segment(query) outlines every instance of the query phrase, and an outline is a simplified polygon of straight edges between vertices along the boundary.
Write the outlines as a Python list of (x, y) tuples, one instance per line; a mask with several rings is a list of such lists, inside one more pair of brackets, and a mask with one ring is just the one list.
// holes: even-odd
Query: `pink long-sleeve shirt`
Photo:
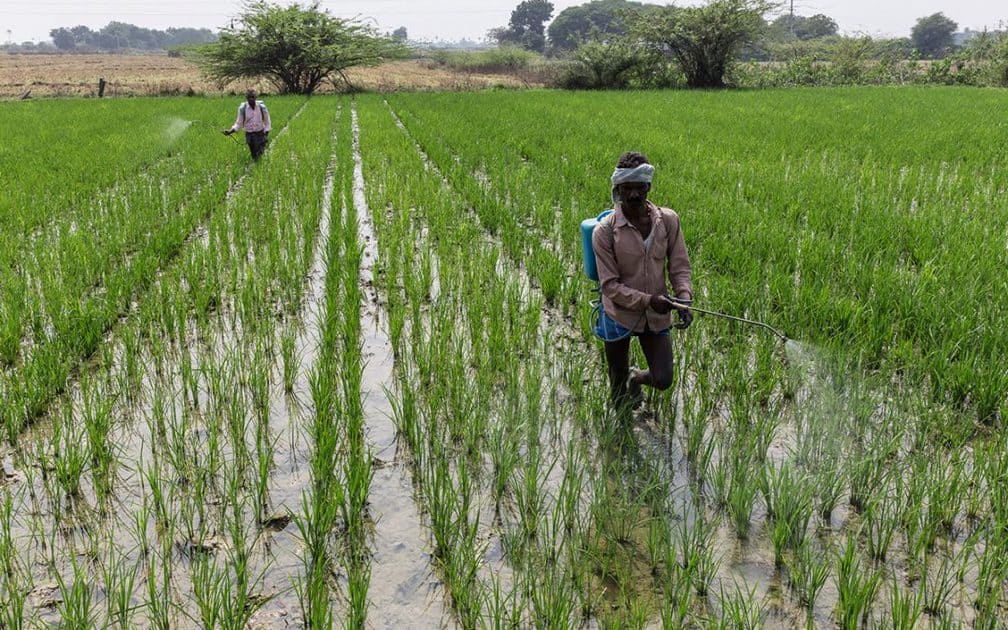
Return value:
[(595, 253), (603, 305), (606, 314), (620, 324), (637, 332), (643, 332), (646, 325), (650, 331), (664, 330), (672, 324), (672, 313), (660, 314), (649, 307), (651, 295), (667, 293), (666, 281), (670, 283), (677, 297), (692, 298), (691, 267), (678, 215), (670, 209), (658, 207), (648, 201), (652, 228), (647, 247), (641, 233), (628, 221), (619, 203), (613, 213), (604, 218), (593, 232), (592, 242)]
[(231, 130), (237, 130), (240, 128), (247, 132), (271, 131), (271, 123), (269, 114), (267, 109), (262, 101), (256, 101), (256, 107), (249, 106), (247, 102), (243, 103), (239, 106), (237, 118)]

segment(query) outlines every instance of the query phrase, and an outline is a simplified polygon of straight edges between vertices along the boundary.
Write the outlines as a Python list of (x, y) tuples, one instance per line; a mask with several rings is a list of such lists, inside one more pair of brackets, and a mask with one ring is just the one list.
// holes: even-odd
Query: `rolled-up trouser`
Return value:
[(263, 153), (267, 144), (266, 131), (250, 132), (246, 131), (245, 134), (245, 138), (250, 150), (252, 158), (257, 160)]

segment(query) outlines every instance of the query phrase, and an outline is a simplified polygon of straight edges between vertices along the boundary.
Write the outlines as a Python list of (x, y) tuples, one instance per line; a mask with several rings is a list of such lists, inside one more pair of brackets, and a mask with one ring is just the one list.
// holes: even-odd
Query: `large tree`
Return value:
[(520, 46), (525, 49), (542, 53), (546, 49), (545, 24), (552, 16), (554, 5), (547, 0), (524, 0), (512, 11), (508, 27), (504, 29), (494, 29), (489, 33), (501, 44), (511, 44)]
[(583, 43), (596, 36), (600, 39), (607, 39), (615, 35), (623, 35), (626, 31), (624, 17), (629, 10), (643, 8), (643, 3), (626, 0), (594, 0), (584, 4), (570, 7), (560, 12), (550, 24), (547, 30), (550, 46), (558, 50), (573, 50)]
[(373, 29), (355, 21), (333, 17), (316, 3), (306, 7), (296, 4), (284, 7), (263, 1), (248, 4), (237, 25), (223, 29), (217, 42), (200, 47), (195, 52), (195, 60), (207, 77), (222, 84), (241, 79), (265, 77), (282, 93), (312, 94), (326, 79), (334, 80), (337, 75), (348, 84), (344, 71), (351, 67), (377, 64), (406, 52), (401, 43), (380, 35)]
[(647, 7), (629, 21), (632, 35), (670, 56), (678, 65), (685, 76), (689, 88), (724, 88), (724, 77), (729, 64), (736, 53), (744, 44), (753, 41), (765, 24), (763, 16), (772, 6), (764, 0), (714, 0), (701, 7)]
[(952, 35), (958, 27), (957, 23), (947, 17), (940, 12), (928, 16), (919, 18), (911, 32), (911, 39), (915, 47), (924, 57), (937, 57), (953, 45)]
[(836, 35), (839, 30), (837, 23), (831, 18), (823, 14), (817, 14), (809, 17), (786, 14), (774, 20), (772, 25), (779, 33), (791, 35), (800, 40), (807, 40)]

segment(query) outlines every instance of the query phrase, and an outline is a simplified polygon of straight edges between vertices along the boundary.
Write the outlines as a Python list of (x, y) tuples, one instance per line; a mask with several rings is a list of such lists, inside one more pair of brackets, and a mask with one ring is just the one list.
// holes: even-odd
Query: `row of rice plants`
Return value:
[(3, 587), (11, 627), (56, 615), (66, 623), (115, 623), (126, 628), (142, 616), (150, 626), (173, 627), (190, 622), (243, 628), (255, 613), (291, 591), (288, 571), (271, 572), (273, 562), (298, 563), (299, 539), (284, 528), (294, 506), (271, 498), (290, 481), (279, 467), (299, 460), (296, 451), (284, 456), (276, 447), (286, 432), (293, 448), (300, 442), (296, 399), (284, 399), (290, 353), (284, 350), (303, 306), (305, 278), (311, 263), (320, 216), (329, 145), (316, 140), (329, 135), (334, 115), (324, 101), (317, 101), (298, 114), (261, 162), (220, 205), (228, 211), (211, 213), (203, 237), (186, 241), (171, 264), (164, 267), (79, 383), (51, 412), (52, 424), (40, 423), (24, 441), (15, 465), (25, 478), (18, 488), (4, 490), (12, 504), (33, 508), (14, 511), (15, 568)]
[[(658, 615), (669, 628), (690, 620), (719, 618), (714, 582), (718, 566), (710, 524), (699, 518), (684, 519), (668, 471), (642, 455), (625, 427), (613, 424), (603, 411), (598, 380), (586, 368), (580, 341), (566, 342), (573, 332), (565, 321), (542, 321), (542, 295), (528, 289), (515, 262), (502, 257), (502, 246), (489, 238), (475, 213), (464, 210), (471, 202), (439, 178), (383, 105), (364, 99), (362, 109), (369, 201), (378, 228), (383, 287), (387, 292), (390, 331), (397, 359), (396, 420), (414, 459), (413, 466), (435, 542), (435, 552), (461, 625), (525, 623), (575, 625), (594, 619), (639, 626)], [(485, 538), (503, 553), (503, 566), (473, 556), (473, 541)], [(492, 505), (491, 530), (483, 535), (485, 512)], [(492, 533), (500, 527), (499, 544)]]
[(368, 535), (371, 516), (366, 505), (374, 466), (365, 438), (362, 387), (363, 366), (360, 313), (361, 295), (359, 276), (362, 252), (358, 239), (358, 217), (351, 197), (353, 168), (352, 145), (352, 113), (348, 102), (341, 102), (334, 164), (335, 192), (332, 198), (341, 220), (331, 221), (325, 254), (326, 263), (324, 305), (319, 314), (318, 358), (310, 373), (313, 412), (308, 430), (311, 437), (311, 490), (305, 492), (297, 524), (306, 548), (304, 577), (297, 587), (304, 623), (311, 627), (331, 627), (334, 623), (335, 596), (338, 588), (333, 579), (341, 567), (345, 572), (345, 625), (356, 628), (363, 628), (367, 617), (371, 564)]
[[(761, 339), (751, 351), (745, 347), (755, 342), (744, 335), (704, 330), (690, 333), (690, 342), (704, 349), (690, 353), (683, 367), (698, 384), (685, 393), (695, 406), (687, 406), (683, 430), (684, 450), (706, 484), (697, 485), (697, 494), (712, 496), (712, 507), (728, 510), (741, 537), (746, 539), (758, 487), (753, 481), (766, 478), (762, 488), (768, 527), (763, 544), (773, 543), (776, 566), (790, 566), (794, 556), (793, 580), (797, 603), (807, 608), (811, 620), (817, 594), (828, 575), (823, 561), (841, 548), (831, 544), (816, 552), (808, 547), (806, 534), (814, 505), (826, 516), (832, 516), (840, 498), (847, 494), (854, 513), (839, 512), (837, 527), (858, 529), (855, 513), (865, 511), (865, 491), (880, 500), (862, 528), (865, 554), (878, 558), (892, 539), (891, 529), (879, 524), (875, 514), (891, 514), (897, 490), (879, 493), (879, 481), (895, 482), (916, 472), (893, 464), (893, 457), (912, 458), (915, 452), (948, 430), (944, 423), (934, 426), (936, 417), (919, 400), (879, 407), (876, 392), (886, 390), (886, 378), (856, 379), (846, 385), (834, 381), (795, 385), (774, 368), (778, 355), (769, 341)], [(486, 163), (475, 164), (465, 152), (484, 149), (483, 142), (461, 142), (457, 147), (446, 147), (441, 130), (458, 130), (458, 125), (416, 126), (428, 146), (442, 144), (440, 166), (448, 173), (459, 163), (458, 175), (469, 179), (467, 204), (474, 206), (481, 216), (517, 215), (515, 200), (530, 199), (528, 189), (508, 189), (485, 175)], [(975, 507), (969, 511), (984, 524), (980, 537), (999, 548), (996, 511)], [(802, 464), (800, 472), (765, 463), (770, 445)], [(954, 503), (942, 518), (936, 510), (934, 520), (968, 524)], [(955, 535), (951, 536), (960, 568), (972, 562)], [(967, 605), (957, 611), (963, 619), (971, 619), (969, 586), (957, 600)], [(729, 361), (712, 360), (705, 346), (728, 352)], [(928, 612), (947, 620), (948, 599)], [(545, 168), (539, 170), (544, 190), (556, 171)], [(542, 283), (543, 268), (528, 263), (533, 276)], [(912, 573), (903, 584), (925, 588)], [(890, 593), (897, 604), (904, 591), (894, 586)], [(754, 355), (757, 362), (752, 376), (746, 373)], [(519, 241), (522, 237), (503, 235), (501, 241)], [(951, 445), (951, 451), (964, 447), (961, 438)], [(830, 604), (814, 613), (829, 616)], [(786, 508), (779, 514), (773, 510), (776, 501)], [(934, 492), (945, 492), (948, 486), (935, 485)], [(488, 201), (485, 189), (498, 191)], [(513, 141), (514, 136), (502, 135), (501, 142)], [(983, 608), (988, 619), (992, 609), (988, 603)], [(966, 456), (956, 466), (969, 467)], [(810, 367), (826, 370), (813, 359)], [(798, 405), (791, 402), (798, 386)], [(780, 426), (786, 433), (775, 441)], [(498, 146), (494, 138), (484, 146)], [(766, 414), (766, 405), (778, 398)], [(838, 575), (838, 583), (849, 584)], [(704, 237), (704, 248), (711, 237)]]

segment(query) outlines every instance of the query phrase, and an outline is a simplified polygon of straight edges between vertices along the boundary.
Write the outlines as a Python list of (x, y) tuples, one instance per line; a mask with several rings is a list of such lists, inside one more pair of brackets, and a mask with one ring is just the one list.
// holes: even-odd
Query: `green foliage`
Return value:
[(306, 7), (296, 4), (285, 7), (262, 1), (248, 5), (237, 26), (224, 29), (218, 42), (201, 47), (194, 52), (195, 60), (207, 77), (222, 84), (241, 79), (267, 77), (281, 93), (311, 94), (327, 79), (335, 81), (334, 76), (338, 76), (349, 86), (343, 71), (351, 67), (377, 64), (403, 55), (406, 51), (400, 42), (380, 36), (373, 29), (353, 20), (332, 17), (327, 11), (320, 11), (317, 3)]
[(613, 35), (621, 35), (627, 32), (623, 14), (629, 9), (643, 9), (643, 3), (625, 0), (594, 0), (583, 4), (570, 7), (560, 12), (550, 24), (547, 30), (551, 49), (559, 51), (571, 51), (590, 39), (606, 39)]
[(1003, 87), (1008, 87), (1008, 30), (995, 33), (985, 31), (970, 40), (957, 57), (968, 63), (978, 64), (984, 66), (986, 77), (990, 84)]
[(668, 55), (677, 63), (685, 76), (689, 88), (719, 88), (725, 86), (725, 75), (735, 55), (743, 44), (753, 40), (764, 24), (762, 16), (771, 6), (762, 0), (713, 0), (704, 6), (683, 8), (673, 7), (650, 7), (636, 13), (629, 21), (632, 35)]
[(631, 87), (666, 87), (674, 80), (669, 75), (667, 59), (653, 50), (638, 46), (626, 40), (617, 40), (609, 43), (595, 41), (582, 44), (570, 55), (568, 64), (559, 82), (561, 87), (569, 89), (621, 89)]
[(545, 24), (551, 18), (554, 7), (552, 3), (547, 0), (522, 0), (511, 13), (509, 24), (506, 29), (496, 29), (492, 32), (500, 45), (517, 45), (524, 49), (541, 53), (544, 52), (546, 43)]
[(216, 40), (216, 36), (207, 28), (169, 28), (164, 31), (139, 27), (131, 24), (114, 21), (96, 31), (84, 26), (53, 28), (50, 33), (53, 43), (59, 51), (117, 51), (129, 49), (134, 50), (164, 50), (179, 46), (209, 43)]
[(953, 43), (952, 35), (958, 27), (957, 23), (940, 12), (928, 16), (919, 18), (911, 31), (911, 39), (914, 45), (921, 55), (931, 58), (943, 56)]
[(837, 35), (839, 29), (835, 20), (823, 14), (817, 14), (809, 17), (786, 14), (779, 17), (771, 23), (771, 32), (779, 39), (787, 39), (810, 40)]
[(518, 72), (531, 69), (543, 63), (544, 59), (541, 54), (515, 47), (502, 47), (478, 51), (435, 50), (426, 54), (425, 58), (434, 64), (466, 72), (497, 73)]

